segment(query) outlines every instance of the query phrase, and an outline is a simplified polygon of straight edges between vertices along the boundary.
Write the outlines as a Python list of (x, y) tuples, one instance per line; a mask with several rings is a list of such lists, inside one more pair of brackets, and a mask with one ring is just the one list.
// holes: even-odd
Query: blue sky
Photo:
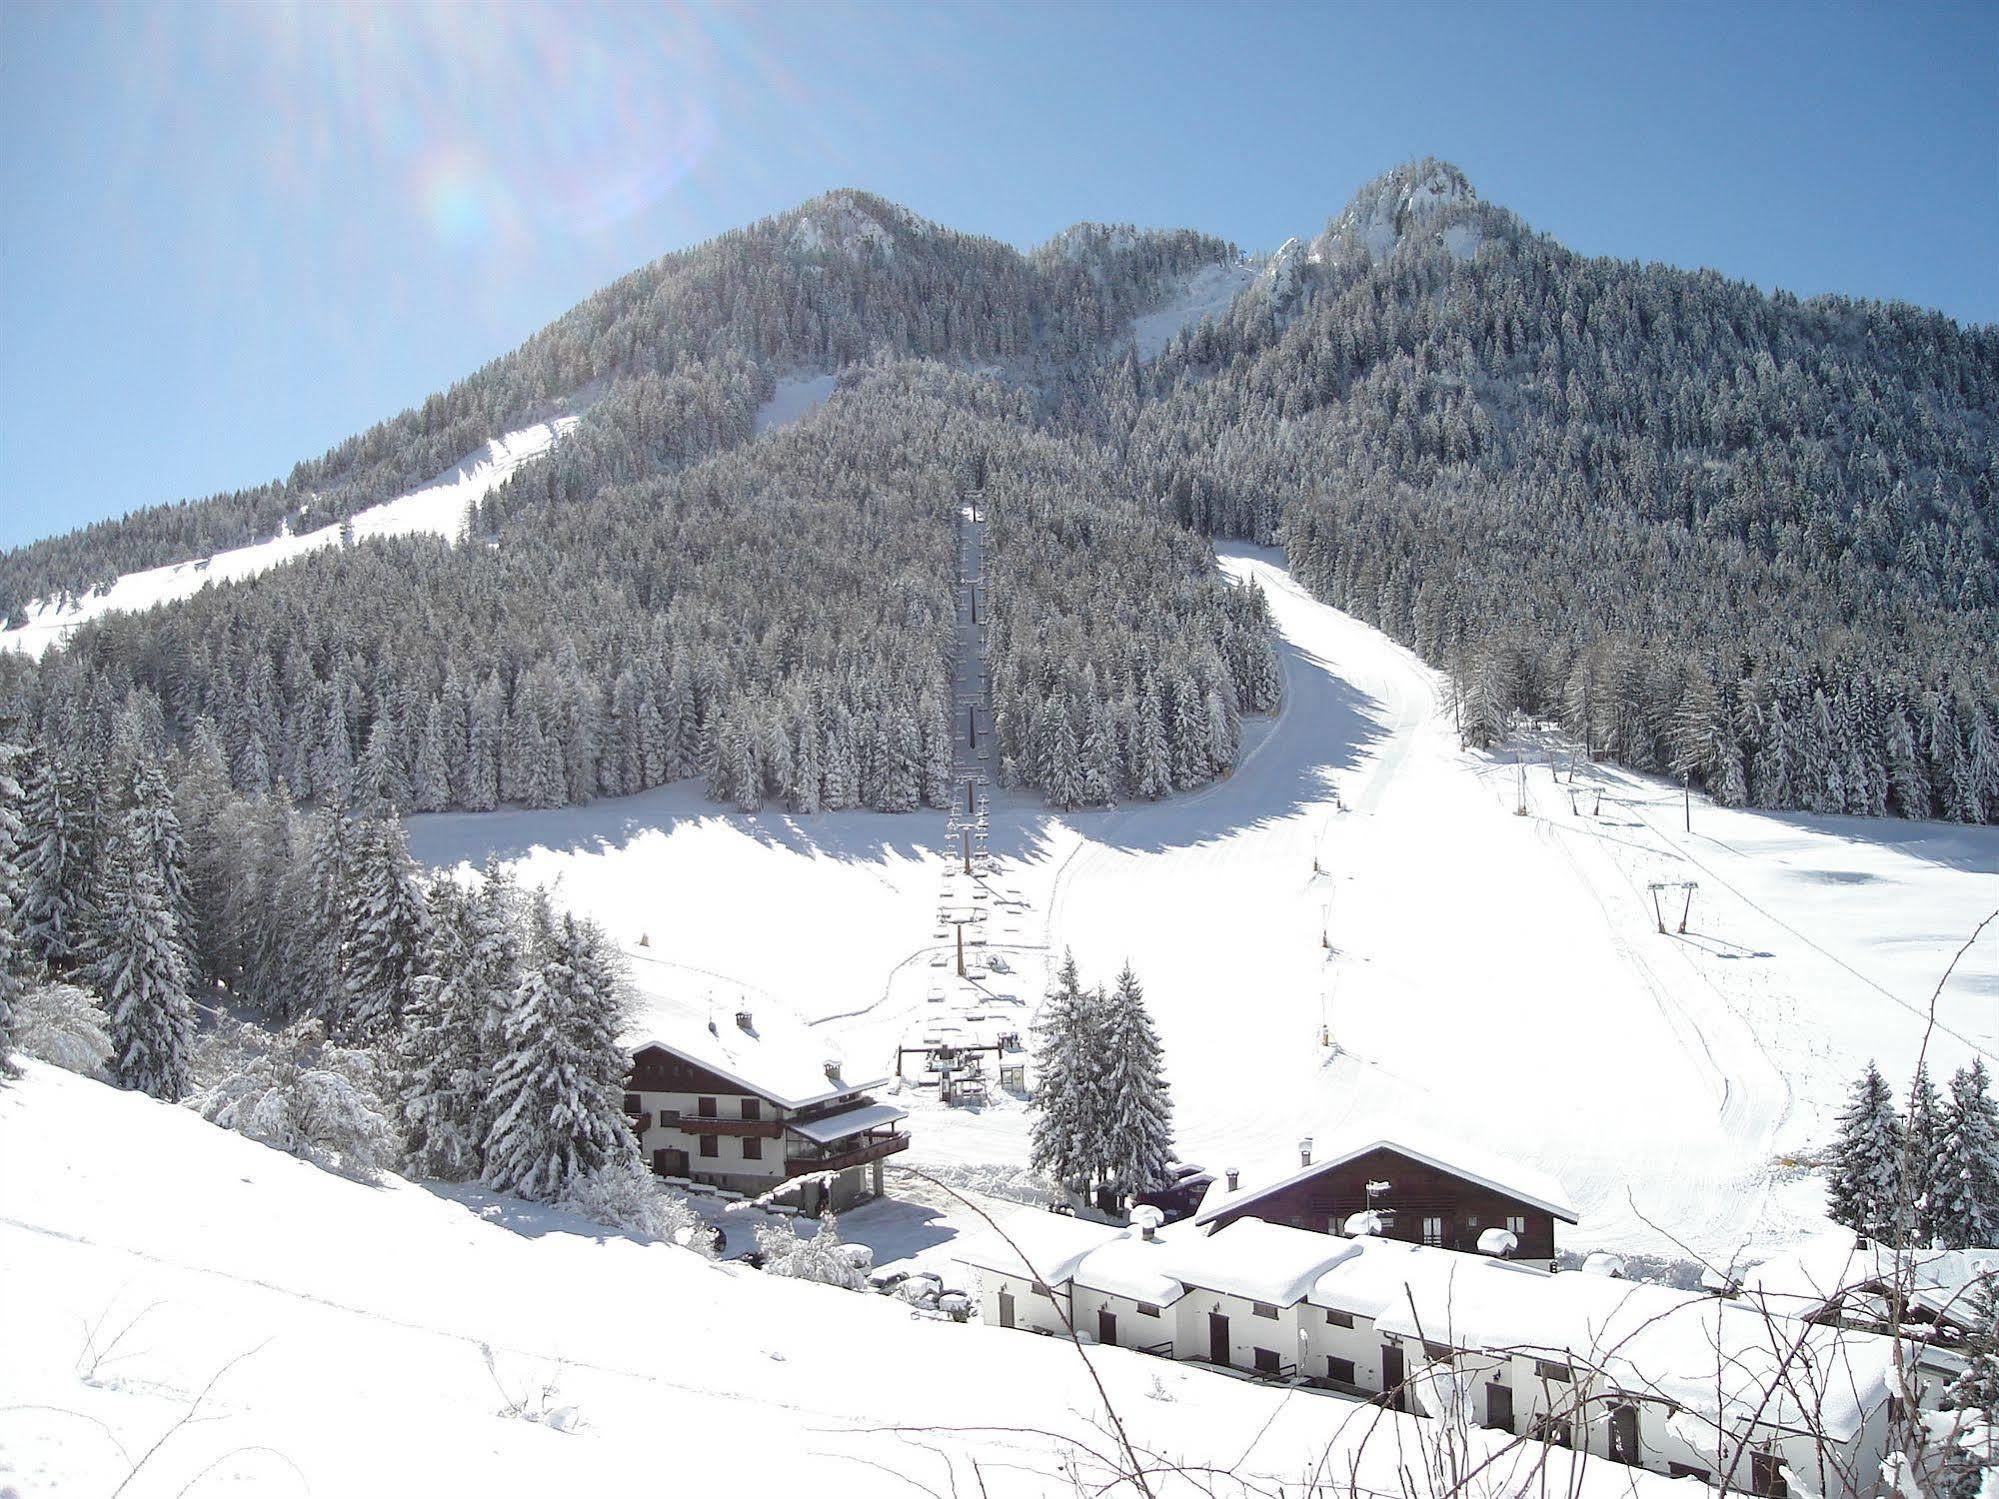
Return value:
[(1370, 175), (1424, 153), (1456, 161), (1483, 194), (1579, 251), (1716, 268), (1770, 286), (1904, 298), (1976, 322), (1999, 321), (1999, 7), (1972, 5), (1438, 5), (622, 6), (261, 4), (108, 6), (16, 0), (0, 8), (0, 546), (144, 505), (259, 482), (464, 375), (631, 266), (840, 185), (870, 188), (952, 226), (1030, 245), (1083, 217), (1202, 228), (1258, 250), (1319, 227)]

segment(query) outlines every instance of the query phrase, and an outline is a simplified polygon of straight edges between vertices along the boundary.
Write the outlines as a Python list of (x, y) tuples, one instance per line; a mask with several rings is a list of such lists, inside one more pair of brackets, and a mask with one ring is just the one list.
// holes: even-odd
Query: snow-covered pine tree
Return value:
[(454, 881), (441, 879), (432, 888), (424, 962), (414, 1005), (406, 1017), (399, 1057), (399, 1091), (413, 1173), (449, 1181), (478, 1177), (493, 1112), (493, 1073), (505, 1045), (504, 1024), (521, 977), (521, 924), (518, 892), (496, 862), (490, 862), (477, 890), (467, 892)]
[(1939, 1499), (1979, 1499), (1993, 1464), (1992, 1443), (1999, 1438), (1999, 1291), (1988, 1278), (1968, 1288), (1974, 1318), (1965, 1353), (1965, 1367), (1948, 1386), (1941, 1405), (1954, 1416), (1942, 1433), (1947, 1444), (1933, 1481), (1925, 1492)]
[(414, 994), (424, 933), (424, 901), (399, 818), (391, 814), (363, 821), (356, 831), (344, 968), (349, 998), (344, 1032), (361, 1039), (380, 1039), (394, 1035)]
[(175, 1102), (187, 1093), (193, 1022), (181, 941), (162, 881), (136, 817), (129, 813), (120, 821), (107, 850), (99, 885), (92, 962), (87, 971), (92, 988), (105, 999), (113, 1045), (111, 1072), (117, 1084)]
[(1115, 989), (1104, 1004), (1101, 1020), (1101, 1073), (1099, 1093), (1104, 1115), (1098, 1174), (1112, 1198), (1125, 1200), (1166, 1183), (1172, 1143), (1170, 1091), (1164, 1075), (1162, 1048), (1145, 1004), (1142, 987), (1128, 963), (1118, 977)]
[(450, 783), (443, 712), (438, 702), (433, 699), (427, 711), (414, 770), (411, 792), (414, 809), (419, 812), (441, 811), (450, 804)]
[(82, 959), (91, 894), (94, 837), (83, 788), (55, 749), (40, 745), (30, 756), (22, 815), (20, 930), (30, 958), (59, 972)]
[(142, 749), (131, 757), (123, 797), (127, 825), (135, 840), (134, 847), (157, 874), (181, 943), (184, 965), (190, 985), (194, 982), (194, 910), (187, 869), (189, 852), (172, 795), (158, 760)]
[(174, 792), (174, 810), (186, 843), (186, 887), (191, 917), (186, 934), (192, 967), (190, 980), (199, 988), (220, 982), (233, 968), (240, 935), (230, 925), (227, 913), (243, 852), (232, 840), (231, 812), (244, 810), (232, 795), (229, 772), (218, 732), (210, 719), (199, 719), (189, 737)]
[(1937, 1201), (1931, 1217), (1937, 1240), (1946, 1247), (1990, 1246), (1999, 1241), (1999, 1107), (1989, 1095), (1989, 1076), (1981, 1059), (1976, 1058), (1953, 1076), (1944, 1110), (1935, 1189)]
[(399, 1040), (397, 1087), (406, 1137), (408, 1170), (414, 1176), (459, 1182), (477, 1176), (483, 1142), (483, 1093), (490, 1085), (490, 1059), (484, 1055), (481, 1019), (485, 1000), (474, 989), (471, 974), (474, 941), (471, 897), (454, 879), (442, 878), (431, 886), (421, 968)]
[(533, 906), (531, 947), (504, 1024), (504, 1049), (495, 1068), (492, 1122), (487, 1136), (483, 1180), (495, 1189), (539, 1201), (559, 1201), (574, 1183), (637, 1149), (622, 1113), (622, 1089), (627, 1063), (617, 1043), (622, 1000), (615, 986), (606, 982), (611, 966), (596, 931), (566, 915), (556, 919), (542, 895)]
[(1932, 1243), (1937, 1231), (1935, 1210), (1940, 1197), (1938, 1175), (1945, 1124), (1944, 1110), (1925, 1063), (1920, 1063), (1910, 1085), (1906, 1132), (1908, 1147), (1905, 1156), (1908, 1172), (1907, 1192), (1914, 1240), (1919, 1245)]
[(1900, 1187), (1903, 1134), (1889, 1088), (1872, 1062), (1856, 1083), (1847, 1108), (1840, 1114), (1840, 1132), (1831, 1150), (1828, 1172), (1828, 1217), (1865, 1235), (1897, 1243), (1901, 1237), (1895, 1214)]
[(19, 871), (20, 840), (23, 827), (20, 810), (23, 794), (16, 768), (21, 754), (17, 746), (0, 741), (0, 1077), (15, 1076), (12, 1054), (19, 1041), (18, 1008), (25, 994), (24, 973), (25, 956), (20, 946), (17, 908), (22, 886)]
[(306, 837), (295, 920), (303, 917), (302, 928), (289, 944), (297, 961), (291, 981), (294, 987), (290, 1013), (313, 1013), (325, 1024), (330, 1034), (341, 1034), (351, 997), (346, 962), (356, 904), (353, 895), (357, 832), (353, 820), (339, 807), (326, 807), (312, 817)]
[(1095, 995), (1083, 989), (1072, 952), (1066, 958), (1035, 1022), (1037, 1036), (1030, 1160), (1035, 1171), (1079, 1193), (1087, 1192), (1096, 1175), (1103, 1126), (1098, 1111), (1099, 1042), (1100, 1022)]

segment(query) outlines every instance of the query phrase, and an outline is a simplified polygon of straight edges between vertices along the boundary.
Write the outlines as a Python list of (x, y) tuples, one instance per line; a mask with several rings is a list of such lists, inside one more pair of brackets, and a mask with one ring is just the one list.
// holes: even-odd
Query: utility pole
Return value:
[(1691, 833), (1690, 780), (1690, 771), (1683, 771), (1683, 809), (1685, 830)]
[(977, 746), (976, 704), (968, 705), (968, 729), (969, 747), (976, 753)]
[(964, 978), (966, 974), (964, 951), (964, 925), (959, 921), (956, 925), (956, 972), (958, 977)]
[(970, 845), (971, 829), (967, 827), (961, 830), (961, 834), (963, 849), (963, 872), (969, 876), (972, 872), (971, 849)]

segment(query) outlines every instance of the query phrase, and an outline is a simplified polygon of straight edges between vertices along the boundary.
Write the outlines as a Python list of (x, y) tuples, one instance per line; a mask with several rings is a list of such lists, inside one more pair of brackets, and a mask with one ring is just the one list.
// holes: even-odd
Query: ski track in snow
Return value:
[[(39, 655), (85, 623), (115, 612), (135, 612), (192, 596), (207, 586), (250, 578), (302, 556), (341, 545), (342, 522), (301, 533), (283, 532), (279, 536), (200, 558), (122, 575), (107, 587), (80, 595), (66, 608), (59, 601), (37, 600), (28, 605), (26, 625), (0, 632), (0, 647)], [(501, 435), (415, 491), (354, 513), (345, 523), (357, 542), (375, 537), (428, 533), (455, 538), (471, 504), (505, 481), (522, 465), (548, 451), (580, 418), (564, 416)]]
[[(1265, 588), (1279, 634), (1287, 700), (1275, 719), (1245, 721), (1245, 758), (1229, 779), (1165, 802), (1059, 815), (1020, 793), (991, 792), (992, 889), (1018, 898), (993, 916), (992, 947), (1011, 964), (984, 982), (1024, 1022), (1040, 999), (1046, 967), (1072, 947), (1088, 982), (1108, 981), (1127, 958), (1138, 971), (1165, 1042), (1182, 1154), (1215, 1169), (1288, 1154), (1301, 1135), (1408, 1120), (1516, 1157), (1560, 1176), (1584, 1212), (1567, 1246), (1759, 1258), (1822, 1227), (1820, 1182), (1790, 1162), (1827, 1140), (1851, 1079), (1871, 1056), (1892, 1079), (1908, 1075), (1923, 1039), (1919, 1013), (1944, 966), (1999, 889), (1999, 830), (1726, 811), (1694, 798), (1695, 834), (1679, 833), (1680, 788), (1605, 766), (1580, 767), (1578, 790), (1604, 790), (1603, 816), (1573, 815), (1546, 762), (1528, 765), (1529, 816), (1514, 816), (1515, 770), (1507, 757), (1459, 750), (1436, 673), (1376, 631), (1312, 599), (1270, 551), (1224, 548), (1222, 567)], [(694, 995), (721, 976), (776, 997), (883, 1070), (921, 1017), (946, 942), (933, 939), (946, 814), (730, 814), (684, 783), (633, 798), (544, 813), (449, 814), (411, 819), (412, 847), (429, 863), (455, 865), (496, 849), (528, 880), (557, 881), (558, 895), (682, 970)], [(1004, 1095), (982, 1108), (944, 1108), (906, 1088), (916, 1166), (1024, 1162), (1029, 1113)], [(1973, 953), (1944, 994), (1929, 1061), (1944, 1074), (1994, 1045), (1994, 962)], [(1698, 879), (1689, 934), (1654, 930), (1649, 882)]]

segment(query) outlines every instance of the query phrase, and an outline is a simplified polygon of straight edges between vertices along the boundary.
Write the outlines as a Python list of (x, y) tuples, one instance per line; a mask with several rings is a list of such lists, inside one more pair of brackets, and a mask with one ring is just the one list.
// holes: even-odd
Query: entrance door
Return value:
[(1514, 1411), (1512, 1394), (1509, 1387), (1494, 1384), (1487, 1387), (1487, 1404), (1486, 1423), (1488, 1427), (1509, 1432), (1513, 1431)]
[(1098, 1342), (1105, 1346), (1117, 1346), (1117, 1318), (1109, 1309), (1100, 1308), (1098, 1312)]
[(1391, 1408), (1399, 1411), (1406, 1410), (1405, 1393), (1402, 1387), (1405, 1379), (1404, 1354), (1399, 1346), (1384, 1344), (1382, 1350), (1383, 1392)]
[(688, 1175), (689, 1159), (687, 1151), (678, 1149), (656, 1149), (653, 1153), (653, 1169), (657, 1175), (684, 1178)]
[(1015, 1327), (1015, 1302), (1011, 1292), (1003, 1288), (999, 1291), (998, 1302), (1000, 1327), (1011, 1329)]
[(1227, 1367), (1230, 1362), (1230, 1324), (1227, 1315), (1217, 1312), (1209, 1314), (1210, 1347), (1210, 1361)]

